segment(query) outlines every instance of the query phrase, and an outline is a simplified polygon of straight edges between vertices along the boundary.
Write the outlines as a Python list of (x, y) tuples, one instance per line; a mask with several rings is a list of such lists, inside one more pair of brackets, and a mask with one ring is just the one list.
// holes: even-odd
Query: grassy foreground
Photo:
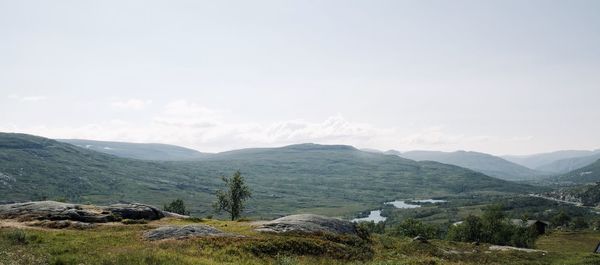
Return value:
[(343, 237), (327, 235), (317, 235), (313, 236), (261, 234), (253, 231), (249, 223), (209, 220), (200, 221), (225, 231), (245, 235), (240, 238), (200, 238), (184, 240), (167, 240), (152, 242), (143, 240), (140, 234), (159, 225), (170, 224), (184, 225), (193, 221), (171, 220), (162, 220), (146, 224), (120, 225), (105, 225), (87, 230), (79, 230), (69, 229), (57, 230), (30, 228), (0, 228), (0, 264), (195, 264), (411, 264), (600, 264), (600, 256), (591, 253), (600, 238), (600, 232), (580, 232), (576, 233), (558, 232), (540, 238), (537, 244), (538, 248), (549, 252), (489, 251), (489, 245), (483, 244), (476, 246), (471, 244), (434, 240), (427, 244), (414, 242), (410, 239), (378, 235), (373, 235), (370, 240), (363, 240), (357, 237)]

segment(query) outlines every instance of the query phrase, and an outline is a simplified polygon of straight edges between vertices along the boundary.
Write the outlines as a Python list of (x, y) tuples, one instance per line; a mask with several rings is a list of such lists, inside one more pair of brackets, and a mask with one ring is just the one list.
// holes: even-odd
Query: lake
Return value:
[(447, 202), (446, 200), (426, 199), (422, 199), (424, 200), (419, 200), (399, 201), (386, 202), (383, 204), (387, 204), (392, 205), (396, 208), (405, 209), (419, 208), (422, 205), (406, 203), (408, 202), (425, 203), (443, 203)]
[(386, 202), (383, 204), (392, 205), (396, 208), (405, 209), (407, 209), (417, 208), (422, 207), (419, 205), (409, 204), (404, 201), (394, 201), (390, 202)]
[(381, 210), (374, 210), (370, 212), (369, 216), (362, 218), (357, 218), (350, 220), (353, 222), (368, 222), (372, 221), (376, 223), (378, 223), (386, 220), (387, 218), (383, 216), (381, 216)]
[[(378, 223), (386, 220), (387, 218), (381, 215), (381, 210), (374, 210), (370, 212), (369, 216), (362, 218), (357, 218), (350, 220), (353, 222), (364, 222), (364, 221), (368, 222), (372, 221)], [(422, 205), (406, 203), (407, 201), (401, 201), (397, 200), (395, 201), (387, 202), (383, 203), (387, 205), (392, 205), (396, 208), (403, 209), (409, 209), (418, 208)], [(427, 203), (443, 203), (447, 202), (446, 200), (426, 199), (421, 200), (412, 200), (407, 202)]]

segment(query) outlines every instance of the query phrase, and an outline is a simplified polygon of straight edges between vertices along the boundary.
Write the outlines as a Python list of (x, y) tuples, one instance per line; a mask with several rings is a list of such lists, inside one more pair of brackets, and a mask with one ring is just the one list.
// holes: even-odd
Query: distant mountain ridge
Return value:
[(594, 151), (584, 150), (561, 150), (559, 151), (527, 155), (505, 155), (501, 157), (507, 160), (533, 169), (559, 160), (571, 158), (578, 157), (588, 156), (594, 154)]
[(563, 150), (547, 153), (543, 153), (531, 155), (519, 156), (514, 156), (508, 155), (502, 157), (505, 159), (513, 162), (539, 171), (557, 174), (563, 174), (591, 164), (600, 158), (600, 150)]
[(435, 162), (419, 162), (389, 155), (364, 152), (350, 146), (334, 145), (301, 144), (276, 148), (255, 148), (219, 153), (200, 160), (174, 161), (147, 161), (123, 158), (45, 138), (23, 134), (0, 133), (0, 202), (62, 198), (75, 202), (108, 203), (132, 201), (160, 205), (176, 198), (184, 199), (195, 213), (210, 214), (215, 190), (222, 186), (220, 176), (232, 174), (235, 170), (241, 170), (253, 192), (253, 197), (248, 204), (248, 215), (270, 217), (305, 211), (338, 216), (368, 209), (389, 200), (417, 197), (448, 196), (464, 194), (503, 193), (525, 193), (538, 188), (493, 178), (464, 168)]
[(587, 156), (564, 159), (558, 160), (548, 164), (538, 167), (540, 171), (552, 172), (553, 173), (561, 174), (582, 168), (592, 164), (600, 158), (600, 152), (595, 154)]
[(166, 161), (185, 160), (192, 160), (204, 158), (209, 155), (195, 150), (174, 145), (151, 143), (132, 143), (126, 142), (104, 141), (77, 139), (57, 139), (57, 141), (64, 142), (88, 149), (121, 157), (145, 160), (162, 160)]
[(544, 173), (522, 166), (492, 155), (478, 152), (466, 151), (445, 152), (437, 151), (416, 151), (400, 152), (393, 150), (385, 152), (388, 154), (392, 154), (409, 159), (420, 161), (434, 161), (442, 163), (450, 164), (471, 169), (485, 174), (494, 177), (507, 180), (529, 180), (538, 178), (545, 175)]
[[(525, 156), (506, 156), (498, 157), (484, 153), (459, 151), (453, 152), (423, 151), (411, 151), (403, 153), (395, 150), (390, 150), (385, 152), (375, 149), (364, 148), (359, 151), (377, 154), (390, 154), (402, 156), (406, 158), (420, 161), (427, 160), (455, 165), (471, 169), (491, 176), (509, 180), (523, 180), (534, 179), (540, 176), (566, 173), (588, 165), (600, 158), (600, 150), (591, 151), (577, 150), (568, 150)], [(263, 148), (251, 148), (227, 151), (219, 153), (205, 153), (192, 149), (174, 145), (151, 143), (137, 143), (110, 141), (103, 141), (79, 139), (56, 139), (59, 141), (72, 144), (80, 147), (125, 158), (144, 160), (169, 161), (198, 160), (208, 159), (212, 157), (220, 157), (225, 154), (249, 152)], [(285, 147), (305, 149), (316, 148), (317, 144), (298, 144)], [(354, 147), (341, 145), (328, 145), (328, 148), (345, 148), (359, 150)]]

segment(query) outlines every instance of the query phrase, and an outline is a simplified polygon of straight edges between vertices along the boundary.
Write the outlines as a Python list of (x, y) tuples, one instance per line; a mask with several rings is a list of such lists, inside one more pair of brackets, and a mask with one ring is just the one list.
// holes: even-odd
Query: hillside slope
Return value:
[(96, 151), (121, 157), (145, 160), (163, 160), (167, 161), (172, 160), (191, 160), (204, 158), (210, 154), (208, 154), (199, 152), (195, 150), (173, 145), (149, 143), (133, 143), (123, 142), (101, 141), (77, 139), (57, 139), (57, 141), (68, 143), (84, 148)]
[(596, 153), (591, 155), (558, 160), (548, 164), (543, 165), (537, 168), (538, 170), (548, 172), (552, 172), (557, 174), (561, 174), (576, 170), (584, 167), (590, 165), (599, 159), (600, 159), (600, 153)]
[(490, 176), (506, 180), (527, 180), (534, 179), (545, 174), (542, 173), (502, 159), (502, 158), (483, 153), (462, 151), (450, 152), (426, 151), (409, 151), (411, 152), (395, 153), (398, 155), (405, 158), (420, 161), (432, 161), (459, 166), (483, 173)]
[(600, 160), (596, 160), (596, 162), (586, 166), (562, 175), (557, 178), (558, 180), (566, 182), (579, 183), (583, 184), (586, 183), (594, 183), (600, 181)]
[[(156, 203), (155, 198), (163, 196), (167, 198), (173, 197), (182, 183), (195, 183), (197, 179), (183, 173), (176, 168), (169, 168), (160, 163), (154, 163), (145, 161), (121, 158), (49, 139), (30, 135), (0, 133), (0, 201), (11, 201), (65, 198), (70, 201), (105, 203), (109, 203), (121, 201), (146, 201)], [(203, 181), (198, 187), (204, 186), (207, 181)], [(197, 196), (198, 192), (188, 191)], [(207, 193), (210, 189), (202, 188)], [(184, 192), (176, 195), (183, 196)]]
[(253, 191), (247, 214), (254, 216), (270, 217), (299, 212), (311, 212), (332, 215), (344, 215), (375, 206), (385, 201), (404, 198), (438, 196), (471, 193), (492, 193), (529, 192), (532, 187), (496, 179), (464, 168), (432, 162), (416, 162), (395, 156), (363, 152), (349, 146), (297, 145), (278, 148), (247, 149), (217, 154), (201, 161), (144, 161), (121, 158), (100, 153), (45, 138), (27, 135), (1, 133), (0, 138), (0, 201), (13, 201), (63, 197), (75, 202), (111, 203), (121, 201), (136, 201), (159, 205), (176, 198), (183, 198), (195, 213), (210, 214), (215, 191), (222, 184), (219, 176), (232, 174), (236, 170), (241, 170)]
[[(502, 158), (517, 164), (540, 171), (556, 174), (566, 173), (590, 164), (594, 162), (595, 160), (600, 159), (600, 150), (596, 150), (592, 151), (588, 150), (562, 150), (553, 152), (519, 156), (515, 155), (510, 155), (502, 156)], [(598, 157), (593, 160), (592, 156)]]

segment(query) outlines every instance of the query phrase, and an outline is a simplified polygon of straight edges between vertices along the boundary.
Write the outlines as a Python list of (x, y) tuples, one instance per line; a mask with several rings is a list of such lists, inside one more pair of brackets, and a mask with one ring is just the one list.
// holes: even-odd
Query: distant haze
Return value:
[(600, 149), (600, 1), (499, 1), (98, 1), (0, 1), (0, 131), (29, 133), (47, 137), (176, 144), (206, 152), (261, 146), (279, 146), (297, 143), (347, 144), (363, 148), (407, 150), (473, 150), (495, 154), (526, 154), (565, 149)]

